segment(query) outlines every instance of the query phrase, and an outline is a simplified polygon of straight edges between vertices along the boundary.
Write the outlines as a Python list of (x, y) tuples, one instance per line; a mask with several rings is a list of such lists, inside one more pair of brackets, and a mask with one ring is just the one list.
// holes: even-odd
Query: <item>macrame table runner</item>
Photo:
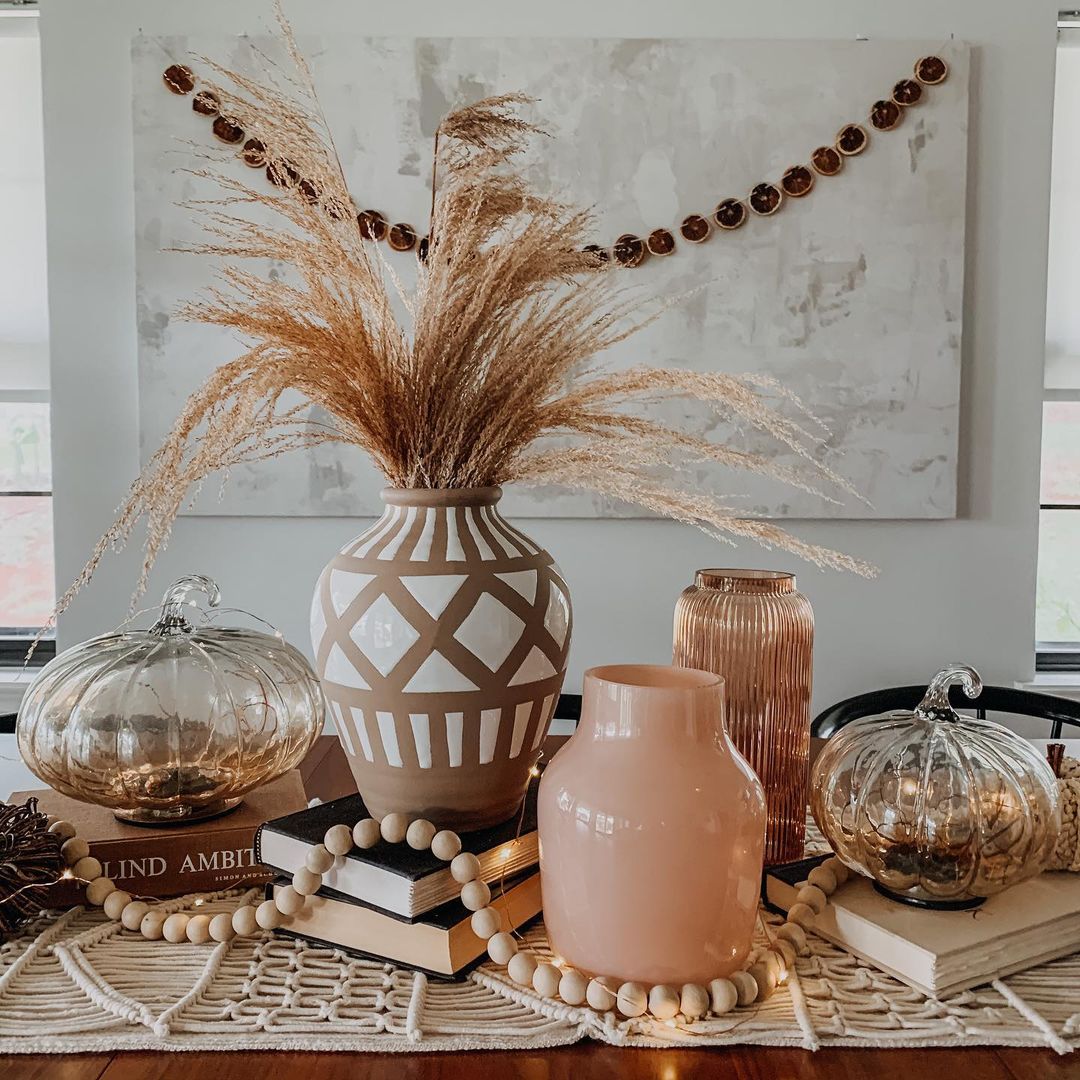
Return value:
[[(481, 966), (463, 983), (442, 983), (405, 970), (270, 935), (202, 946), (150, 941), (122, 929), (99, 911), (75, 908), (57, 918), (44, 917), (0, 948), (0, 1053), (115, 1051), (130, 1049), (189, 1050), (289, 1049), (293, 1050), (402, 1051), (544, 1048), (591, 1038), (625, 1046), (721, 1046), (735, 1044), (818, 1046), (1048, 1045), (1063, 1054), (1080, 1046), (1080, 953), (940, 1001), (929, 999), (810, 933), (811, 955), (799, 959), (797, 973), (764, 1004), (682, 1028), (550, 1003), (512, 983), (501, 968)], [(262, 890), (204, 895), (202, 913), (229, 910)], [(542, 925), (526, 933), (531, 948), (549, 953)], [(193, 897), (167, 902), (171, 910), (190, 907)]]

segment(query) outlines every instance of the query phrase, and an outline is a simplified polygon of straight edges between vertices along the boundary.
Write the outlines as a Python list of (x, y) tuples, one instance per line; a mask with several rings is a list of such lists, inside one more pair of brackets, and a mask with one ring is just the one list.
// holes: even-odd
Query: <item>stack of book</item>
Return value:
[[(987, 899), (981, 907), (965, 910), (929, 910), (900, 903), (876, 892), (871, 880), (855, 875), (835, 892), (814, 924), (814, 932), (931, 997), (943, 997), (1080, 950), (1080, 875), (1048, 871)], [(765, 877), (765, 903), (786, 913), (812, 867), (823, 860), (824, 856), (770, 868)]]
[[(102, 863), (105, 876), (134, 896), (161, 898), (196, 892), (220, 890), (246, 884), (261, 884), (272, 880), (272, 875), (259, 865), (253, 850), (256, 831), (270, 817), (301, 810), (307, 803), (299, 770), (295, 770), (246, 795), (239, 807), (223, 815), (185, 825), (155, 826), (136, 825), (118, 820), (109, 808), (81, 802), (49, 789), (13, 793), (10, 802), (21, 803), (31, 796), (38, 799), (38, 811), (71, 821), (90, 846), (90, 853)], [(75, 880), (64, 880), (49, 888), (48, 905), (60, 908), (82, 903), (86, 887)]]
[[(449, 978), (459, 977), (485, 956), (486, 943), (473, 934), (469, 912), (459, 900), (461, 886), (451, 876), (448, 865), (429, 852), (380, 841), (376, 846), (338, 858), (315, 898), (278, 933)], [(478, 856), (482, 876), (492, 890), (492, 907), (501, 912), (504, 930), (517, 929), (532, 920), (541, 910), (536, 823), (536, 781), (528, 791), (522, 811), (505, 824), (461, 835), (462, 849)], [(332, 824), (355, 822), (369, 816), (360, 795), (354, 795), (267, 822), (259, 829), (255, 842), (255, 859), (276, 871), (279, 878), (266, 888), (268, 897), (285, 886)]]

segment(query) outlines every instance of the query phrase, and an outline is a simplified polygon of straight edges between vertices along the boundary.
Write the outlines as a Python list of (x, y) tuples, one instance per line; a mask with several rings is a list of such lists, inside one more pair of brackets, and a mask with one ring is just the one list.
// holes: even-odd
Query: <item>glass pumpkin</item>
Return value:
[(973, 668), (957, 665), (938, 673), (915, 711), (896, 711), (851, 722), (829, 739), (815, 762), (811, 780), (811, 806), (815, 821), (843, 863), (874, 880), (879, 890), (904, 902), (933, 907), (968, 907), (1042, 870), (1052, 853), (1060, 827), (1058, 789), (1052, 769), (1034, 746), (1002, 725), (957, 714), (949, 703), (949, 686), (958, 682), (970, 699), (981, 693), (981, 680)]
[(184, 611), (194, 605), (188, 595), (201, 591), (211, 609), (220, 603), (220, 591), (209, 577), (191, 576), (178, 580), (165, 594), (159, 620), (148, 630), (124, 629), (89, 640), (62, 653), (44, 667), (27, 691), (17, 721), (18, 746), (25, 763), (48, 785), (73, 798), (110, 807), (120, 819), (149, 824), (180, 823), (216, 815), (239, 805), (244, 794), (286, 773), (302, 761), (323, 729), (326, 702), (319, 681), (304, 656), (278, 636), (246, 628), (219, 627), (204, 620), (194, 626)]

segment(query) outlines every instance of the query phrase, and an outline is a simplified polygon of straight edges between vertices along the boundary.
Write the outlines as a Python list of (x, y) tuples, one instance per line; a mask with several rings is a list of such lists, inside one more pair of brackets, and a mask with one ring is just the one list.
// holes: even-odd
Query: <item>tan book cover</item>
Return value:
[[(486, 944), (471, 928), (471, 914), (459, 900), (451, 901), (414, 921), (324, 888), (277, 933), (401, 964), (443, 977), (456, 976), (486, 954)], [(490, 906), (500, 914), (503, 930), (517, 929), (541, 912), (542, 898), (540, 874), (535, 871), (506, 882), (505, 889), (496, 883)], [(275, 895), (286, 882), (280, 879), (272, 888)]]
[[(220, 817), (184, 826), (150, 827), (120, 822), (109, 808), (78, 801), (48, 789), (13, 793), (10, 802), (21, 803), (32, 797), (37, 797), (40, 811), (71, 820), (115, 884), (135, 895), (161, 897), (228, 888), (243, 883), (267, 883), (273, 875), (255, 861), (253, 847), (256, 830), (267, 820), (305, 808), (306, 798), (299, 770), (294, 770), (275, 781), (248, 794), (238, 808)], [(82, 901), (82, 887), (75, 881), (66, 881), (51, 887), (49, 902), (57, 907), (71, 906)]]

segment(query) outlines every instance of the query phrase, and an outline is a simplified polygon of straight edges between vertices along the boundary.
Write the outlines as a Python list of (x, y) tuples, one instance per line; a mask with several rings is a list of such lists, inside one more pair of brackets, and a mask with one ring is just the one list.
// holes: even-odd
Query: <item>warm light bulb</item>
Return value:
[(197, 898), (194, 902), (194, 906), (199, 906), (203, 905), (205, 899), (201, 898)]

